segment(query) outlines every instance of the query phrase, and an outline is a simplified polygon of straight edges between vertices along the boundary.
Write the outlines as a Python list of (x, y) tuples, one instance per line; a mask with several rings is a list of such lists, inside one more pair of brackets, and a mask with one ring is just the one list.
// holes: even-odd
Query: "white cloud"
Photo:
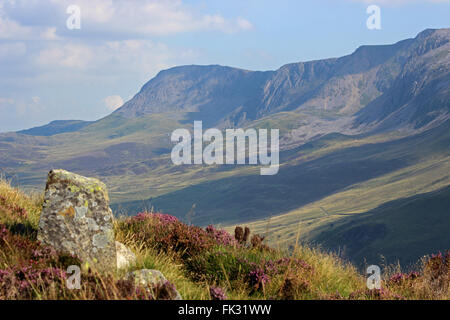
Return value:
[(252, 24), (247, 20), (244, 18), (240, 17), (238, 18), (237, 19), (237, 26), (242, 30), (249, 30), (253, 28)]
[(122, 98), (118, 95), (111, 95), (113, 96), (109, 96), (104, 99), (103, 100), (103, 101), (105, 105), (108, 110), (113, 111), (122, 106), (124, 102)]
[[(53, 40), (57, 39), (56, 32), (56, 27), (54, 26), (39, 25), (29, 26), (24, 23), (20, 21), (17, 21), (8, 16), (8, 12), (4, 9), (4, 4), (0, 4), (0, 39), (29, 40), (37, 39), (48, 40)], [(10, 6), (15, 6), (17, 2), (10, 0), (11, 1), (4, 2)], [(26, 4), (32, 7), (43, 3), (30, 2)]]
[(36, 61), (38, 65), (45, 67), (62, 67), (82, 69), (86, 68), (90, 63), (94, 55), (94, 54), (89, 46), (78, 44), (65, 44), (61, 45), (57, 44), (54, 44), (49, 47), (43, 50), (38, 54)]
[(164, 44), (146, 40), (125, 40), (123, 41), (113, 41), (107, 42), (103, 47), (96, 49), (102, 53), (103, 61), (105, 64), (118, 69), (122, 67), (148, 76), (162, 69), (172, 66), (171, 61), (178, 56), (186, 54), (182, 51), (176, 52), (170, 49)]
[[(41, 71), (41, 76), (45, 73), (50, 73), (54, 75), (70, 70), (77, 71), (70, 75), (72, 78), (91, 75), (98, 77), (104, 76), (109, 77), (117, 77), (125, 75), (134, 74), (139, 81), (146, 81), (160, 70), (169, 68), (178, 64), (183, 61), (190, 61), (199, 55), (195, 50), (189, 49), (172, 49), (163, 43), (146, 40), (124, 40), (120, 41), (107, 41), (92, 43), (86, 43), (79, 41), (75, 43), (68, 43), (64, 41), (59, 41), (45, 45), (44, 48), (34, 54), (31, 58), (32, 62), (31, 69)], [(0, 45), (0, 55), (2, 51)]]
[(14, 114), (19, 116), (23, 116), (27, 115), (40, 113), (45, 110), (45, 106), (41, 102), (41, 97), (37, 96), (27, 98), (23, 97), (17, 99), (9, 98), (4, 98), (0, 97), (0, 115), (4, 112), (6, 113), (2, 116), (10, 116)]
[(56, 27), (50, 27), (41, 31), (39, 38), (47, 40), (56, 40), (61, 39), (56, 33), (57, 29)]
[(0, 132), (14, 131), (44, 123), (48, 123), (48, 110), (39, 96), (26, 97), (24, 96), (17, 96), (13, 97), (0, 97)]
[(76, 1), (76, 4), (72, 1), (62, 1), (66, 7), (69, 5), (74, 4), (78, 5), (81, 9), (82, 19), (85, 19), (99, 23), (103, 23), (108, 22), (114, 20), (114, 17), (117, 13), (116, 8), (117, 10), (117, 4), (110, 0), (98, 0), (94, 1), (90, 0), (82, 0), (80, 1)]
[[(217, 31), (225, 33), (233, 33), (252, 29), (252, 23), (243, 17), (233, 18), (225, 18), (219, 13), (203, 13), (201, 8), (186, 4), (179, 0), (81, 0), (76, 1), (70, 0), (49, 0), (45, 1), (27, 0), (7, 1), (7, 6), (0, 6), (0, 38), (30, 39), (31, 38), (54, 39), (63, 34), (68, 38), (78, 33), (66, 29), (65, 21), (69, 16), (66, 12), (67, 6), (75, 4), (81, 8), (81, 32), (89, 32), (86, 37), (103, 37), (107, 35), (119, 35), (123, 38), (131, 38), (147, 36), (155, 36), (167, 35), (198, 31)], [(10, 18), (18, 11), (25, 11), (30, 15), (34, 12), (33, 18), (40, 22), (31, 26), (25, 18), (16, 17), (17, 21)], [(47, 17), (51, 14), (59, 17)]]
[(0, 39), (17, 39), (26, 38), (30, 36), (31, 32), (31, 28), (26, 27), (22, 26), (17, 22), (10, 19), (1, 11), (1, 6), (0, 9)]
[(252, 26), (250, 22), (242, 17), (235, 19), (226, 19), (220, 14), (211, 14), (199, 13), (194, 8), (184, 4), (181, 0), (156, 0), (142, 1), (138, 0), (126, 1), (121, 1), (101, 0), (95, 2), (96, 6), (92, 8), (93, 1), (85, 0), (80, 3), (82, 14), (82, 18), (96, 23), (99, 28), (103, 27), (97, 22), (102, 22), (106, 30), (131, 33), (150, 36), (155, 35), (164, 35), (189, 32), (194, 31), (209, 31), (213, 30), (228, 33), (249, 30)]

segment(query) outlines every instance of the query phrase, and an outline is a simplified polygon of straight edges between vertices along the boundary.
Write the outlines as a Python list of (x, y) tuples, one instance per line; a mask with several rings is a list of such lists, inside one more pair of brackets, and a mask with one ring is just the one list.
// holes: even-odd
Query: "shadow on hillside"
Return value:
[(322, 158), (290, 167), (281, 167), (278, 174), (274, 176), (266, 176), (254, 175), (233, 177), (192, 185), (180, 190), (155, 198), (148, 202), (138, 201), (121, 203), (121, 207), (129, 212), (137, 212), (145, 207), (153, 207), (182, 218), (196, 203), (196, 215), (193, 223), (203, 225), (210, 223), (225, 223), (260, 219), (272, 215), (278, 215), (315, 201), (339, 191), (351, 185), (383, 175), (412, 164), (409, 157), (394, 159), (367, 159), (378, 152), (378, 148), (373, 146), (363, 148), (353, 148), (326, 156)]
[(399, 263), (404, 267), (409, 268), (423, 256), (439, 252), (444, 252), (450, 248), (450, 223), (448, 207), (450, 209), (450, 185), (438, 190), (395, 200), (384, 203), (373, 210), (351, 216), (346, 216), (333, 224), (336, 226), (325, 225), (316, 230), (319, 234), (312, 241), (325, 248), (337, 252), (344, 252), (344, 257), (363, 268), (365, 259), (368, 264)]
[[(146, 201), (132, 201), (114, 205), (113, 209), (121, 208), (132, 215), (143, 209), (152, 207), (181, 218), (185, 216), (195, 203), (195, 216), (192, 222), (198, 225), (224, 223), (228, 224), (261, 219), (270, 216), (279, 215), (321, 199), (334, 193), (339, 192), (352, 185), (378, 177), (417, 163), (437, 152), (442, 157), (450, 142), (450, 120), (441, 126), (416, 135), (393, 141), (369, 144), (337, 150), (320, 158), (290, 166), (281, 166), (277, 175), (271, 176), (252, 175), (231, 177), (199, 183)], [(299, 156), (309, 153), (314, 144), (320, 144), (321, 138), (311, 144), (307, 144), (298, 148), (294, 151)], [(296, 157), (292, 150), (281, 154), (281, 163)]]

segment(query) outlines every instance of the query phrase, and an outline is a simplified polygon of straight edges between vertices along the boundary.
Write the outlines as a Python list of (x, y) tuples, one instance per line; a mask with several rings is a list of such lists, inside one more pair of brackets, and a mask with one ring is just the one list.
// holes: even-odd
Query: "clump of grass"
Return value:
[(43, 195), (35, 193), (26, 194), (17, 188), (11, 187), (10, 181), (0, 178), (0, 222), (12, 226), (16, 226), (20, 225), (25, 228), (37, 230), (38, 223), (43, 201)]

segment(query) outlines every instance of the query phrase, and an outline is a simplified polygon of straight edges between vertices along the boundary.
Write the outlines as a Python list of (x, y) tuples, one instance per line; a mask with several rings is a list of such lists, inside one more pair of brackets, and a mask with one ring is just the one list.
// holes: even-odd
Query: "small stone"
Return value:
[(114, 271), (117, 264), (112, 212), (109, 206), (109, 199), (106, 187), (103, 183), (96, 179), (88, 178), (62, 170), (54, 170), (49, 172), (44, 199), (44, 204), (39, 223), (38, 240), (53, 247), (58, 251), (74, 254), (83, 262), (102, 271)]
[(117, 241), (116, 242), (117, 262), (117, 269), (125, 269), (129, 267), (134, 264), (135, 264), (136, 260), (136, 257), (134, 253), (128, 248), (123, 244)]
[[(147, 269), (143, 269), (130, 272), (125, 276), (125, 280), (130, 280), (134, 279), (134, 284), (142, 286), (147, 287), (151, 294), (153, 288), (157, 286), (161, 286), (167, 283), (167, 279), (165, 277), (161, 272), (157, 270)], [(172, 294), (171, 300), (183, 300), (180, 294), (174, 287), (174, 291)]]

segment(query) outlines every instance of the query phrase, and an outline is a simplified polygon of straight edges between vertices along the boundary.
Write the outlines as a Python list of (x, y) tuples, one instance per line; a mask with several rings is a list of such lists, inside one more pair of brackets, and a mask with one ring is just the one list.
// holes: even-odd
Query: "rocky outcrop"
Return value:
[(115, 270), (117, 264), (115, 239), (113, 225), (113, 215), (109, 205), (109, 199), (106, 187), (103, 183), (96, 179), (83, 177), (79, 175), (62, 170), (54, 170), (49, 172), (45, 193), (44, 202), (39, 224), (38, 239), (42, 242), (51, 246), (60, 251), (76, 255), (85, 263), (100, 270)]

